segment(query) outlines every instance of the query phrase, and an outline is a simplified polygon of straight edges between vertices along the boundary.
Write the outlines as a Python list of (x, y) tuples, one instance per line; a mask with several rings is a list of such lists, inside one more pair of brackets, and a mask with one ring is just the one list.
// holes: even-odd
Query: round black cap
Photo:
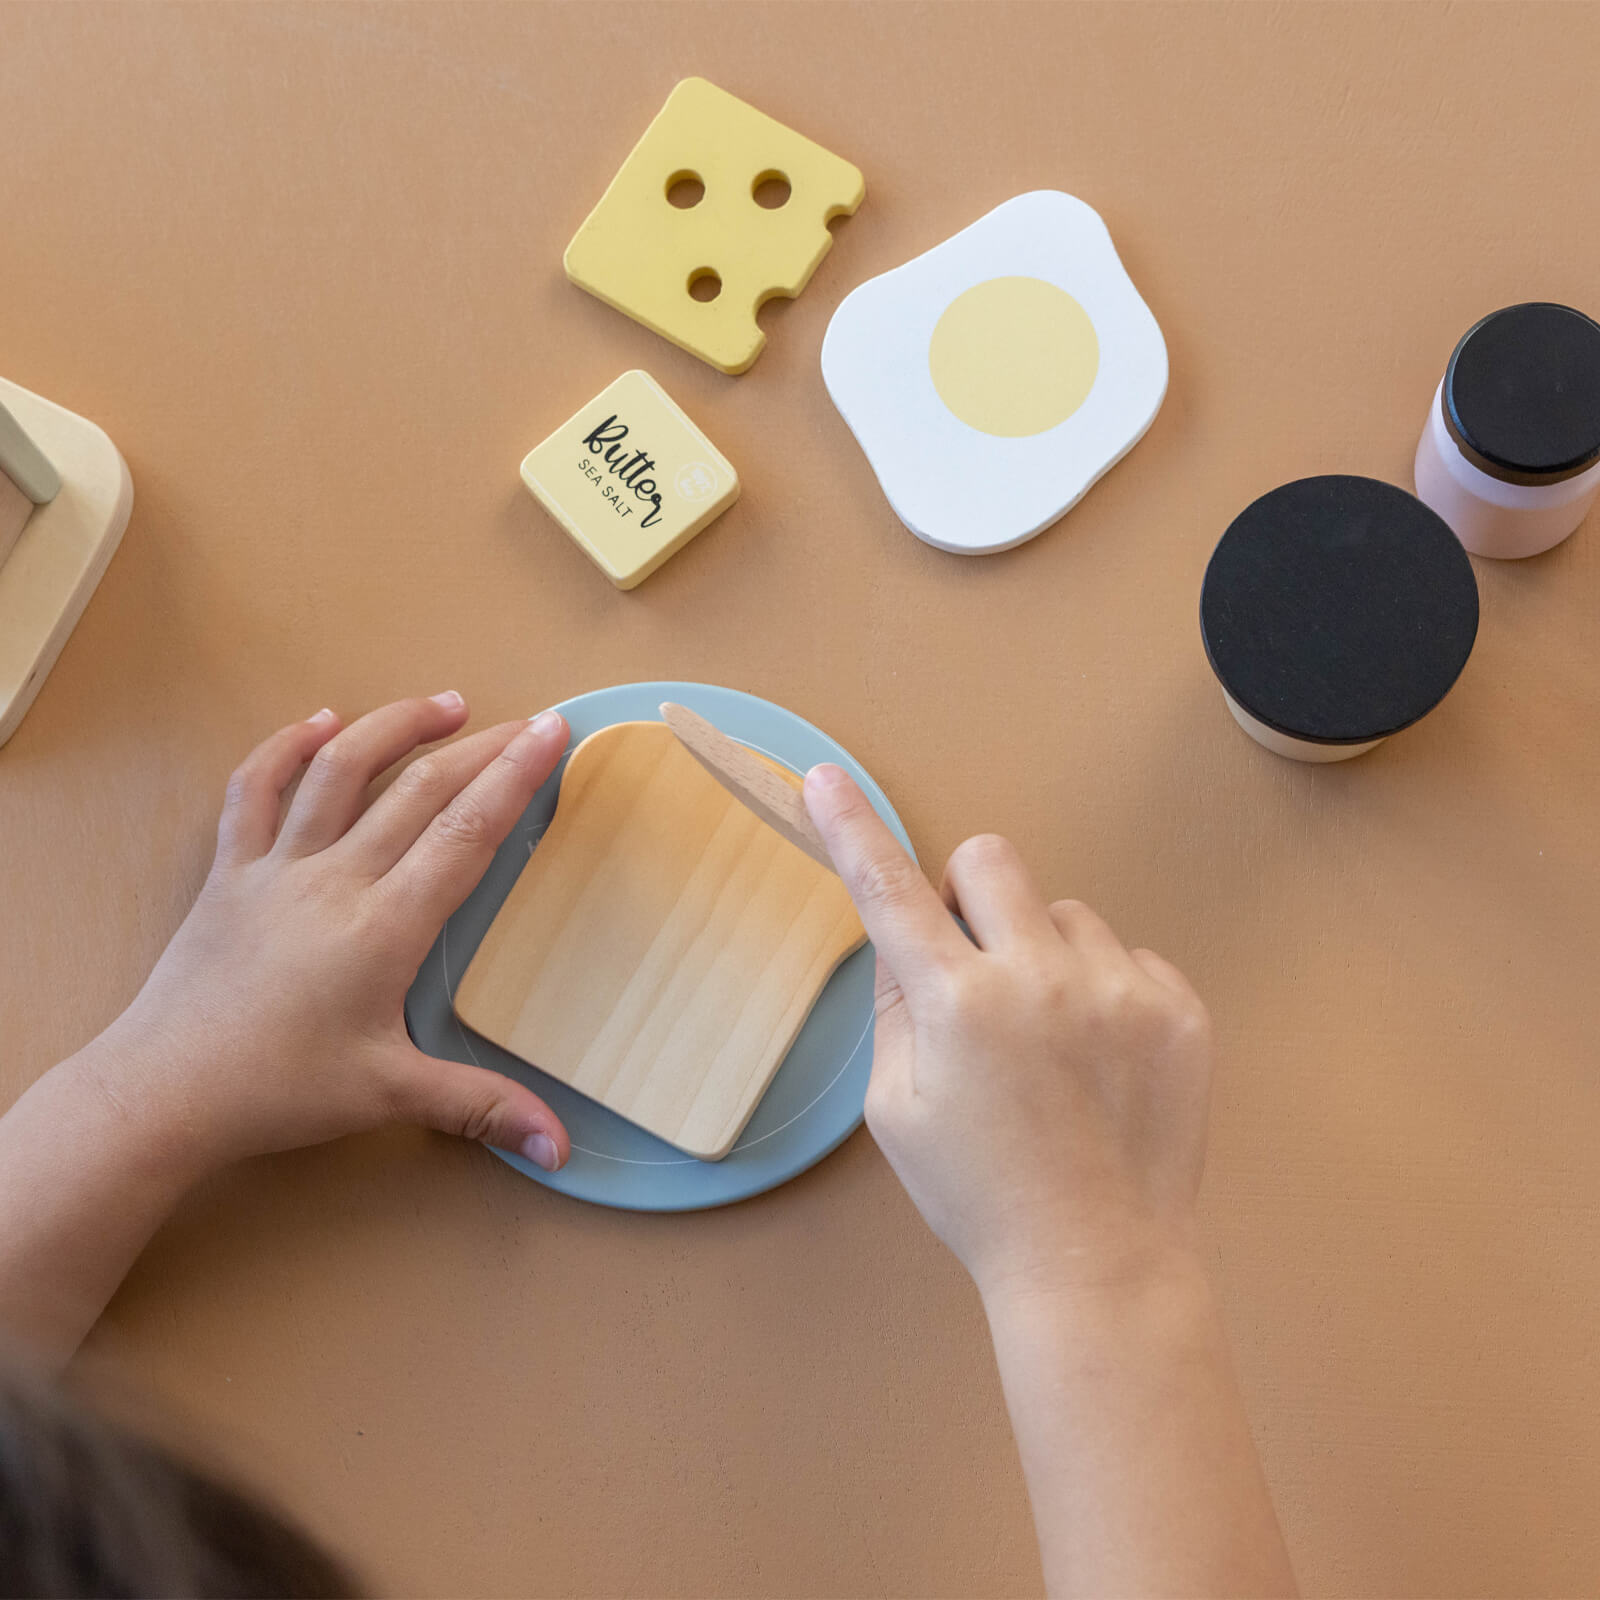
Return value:
[(1600, 459), (1600, 324), (1577, 310), (1553, 303), (1525, 303), (1490, 313), (1465, 334), (1452, 354), (1443, 383), (1443, 410), (1448, 429), (1469, 459), (1486, 472), (1511, 482), (1546, 483), (1569, 478)]
[(1360, 743), (1391, 735), (1427, 714), (1452, 687), (1470, 655), (1479, 622), (1478, 592), (1469, 557), (1446, 523), (1415, 497), (1389, 484), (1363, 477), (1332, 475), (1297, 480), (1261, 496), (1234, 520), (1213, 552), (1202, 586), (1200, 617), (1205, 650), (1224, 689), (1252, 717), (1287, 736), (1315, 743)]

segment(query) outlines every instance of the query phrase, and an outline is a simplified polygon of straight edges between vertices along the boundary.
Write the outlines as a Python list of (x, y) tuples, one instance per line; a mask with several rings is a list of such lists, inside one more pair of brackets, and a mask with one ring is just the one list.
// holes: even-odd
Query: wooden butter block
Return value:
[(840, 880), (758, 819), (705, 771), (664, 723), (622, 723), (593, 734), (576, 748), (564, 773), (555, 817), (481, 943), (454, 997), (457, 1018), (491, 1041), (695, 1157), (718, 1161), (732, 1148), (836, 966), (864, 942), (864, 931)]
[(734, 468), (647, 373), (637, 369), (624, 374), (526, 455), (520, 470), (526, 486), (618, 588), (632, 589), (738, 499), (740, 484)]
[(849, 163), (702, 78), (680, 81), (568, 247), (563, 261), (570, 281), (726, 373), (741, 373), (753, 363), (766, 341), (755, 314), (767, 298), (798, 295), (833, 243), (827, 221), (856, 210), (865, 194), (862, 173)]

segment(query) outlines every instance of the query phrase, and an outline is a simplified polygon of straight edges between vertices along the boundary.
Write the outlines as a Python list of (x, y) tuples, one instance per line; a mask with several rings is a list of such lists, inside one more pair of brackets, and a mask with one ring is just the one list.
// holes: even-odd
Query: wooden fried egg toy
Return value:
[(921, 256), (858, 287), (838, 306), (824, 340), (820, 364), (829, 394), (858, 440), (894, 511), (912, 532), (931, 545), (958, 553), (987, 553), (1020, 545), (1058, 520), (1150, 427), (1165, 395), (1169, 362), (1161, 330), (1129, 277), (1096, 210), (1068, 194), (1043, 189), (1016, 197)]

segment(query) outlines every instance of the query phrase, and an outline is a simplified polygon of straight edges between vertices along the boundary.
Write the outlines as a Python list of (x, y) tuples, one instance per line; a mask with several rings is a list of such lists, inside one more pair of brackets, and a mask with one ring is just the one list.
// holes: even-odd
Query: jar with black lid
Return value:
[(1327, 475), (1290, 482), (1260, 497), (1235, 518), (1213, 552), (1202, 586), (1200, 617), (1203, 644), (1233, 717), (1249, 735), (1274, 753), (1302, 761), (1333, 762), (1358, 755), (1428, 714), (1453, 686), (1473, 649), (1480, 612), (1472, 564), (1448, 525), (1414, 496), (1392, 485), (1361, 476)]
[(1600, 491), (1600, 324), (1575, 309), (1554, 303), (1532, 302), (1495, 311), (1474, 325), (1457, 344), (1438, 389), (1416, 453), (1414, 473), (1417, 495), (1442, 516), (1470, 552), (1500, 559), (1528, 557), (1553, 547), (1579, 527)]

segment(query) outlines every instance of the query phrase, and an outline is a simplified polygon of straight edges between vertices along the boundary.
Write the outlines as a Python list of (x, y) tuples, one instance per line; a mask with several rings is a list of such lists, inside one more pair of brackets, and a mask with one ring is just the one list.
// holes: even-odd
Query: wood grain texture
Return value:
[[(455, 997), (456, 1016), (487, 1038), (700, 1160), (720, 1160), (732, 1148), (836, 966), (866, 938), (844, 886), (712, 777), (664, 723), (617, 723), (588, 737), (574, 751), (563, 774), (556, 814), (469, 964)], [(797, 786), (799, 780), (766, 762), (777, 781)]]
[(660, 708), (663, 720), (699, 764), (765, 823), (831, 873), (837, 870), (805, 807), (800, 788), (791, 775), (720, 731), (698, 714), (680, 705), (665, 702)]
[[(1011, 836), (1050, 895), (1076, 895), (1187, 971), (1214, 1014), (1219, 1057), (1202, 1222), (1257, 1435), (1307, 1594), (1400, 1596), (1590, 1595), (1599, 1567), (1600, 1106), (1594, 968), (1600, 944), (1600, 523), (1529, 563), (1477, 563), (1484, 615), (1472, 662), (1437, 713), (1360, 760), (1315, 770), (1261, 751), (1229, 718), (1198, 638), (1198, 585), (1221, 530), (1260, 492), (1310, 472), (1364, 472), (1402, 484), (1450, 349), (1484, 310), (1536, 296), (1596, 308), (1599, 12), (1587, 5), (941, 5), (282, 6), (10, 5), (0, 22), (9, 231), (0, 259), (0, 367), (107, 429), (139, 482), (131, 530), (32, 711), (0, 756), (0, 1099), (11, 1096), (128, 1003), (203, 880), (226, 776), (251, 744), (295, 717), (457, 686), (482, 726), (609, 683), (667, 678), (738, 685), (827, 727), (893, 794), (930, 870), (977, 829)], [(800, 1180), (719, 1213), (644, 1217), (576, 1205), (447, 1138), (404, 1132), (251, 1163), (199, 1192), (149, 1251), (90, 1346), (353, 1556), (373, 1593), (462, 1596), (1015, 1597), (1039, 1590), (1026, 1501), (976, 1298), (863, 1131)], [(1173, 383), (1151, 432), (1057, 527), (1014, 553), (944, 556), (901, 528), (817, 376), (822, 331), (843, 294), (1029, 188), (1055, 186), (1093, 203), (1169, 340)], [(569, 285), (560, 252), (682, 72), (696, 70), (860, 164), (873, 193), (798, 299), (765, 308), (769, 348), (732, 381)], [(516, 463), (555, 416), (632, 365), (647, 366), (742, 471), (743, 499), (636, 592), (613, 591), (521, 488)]]

